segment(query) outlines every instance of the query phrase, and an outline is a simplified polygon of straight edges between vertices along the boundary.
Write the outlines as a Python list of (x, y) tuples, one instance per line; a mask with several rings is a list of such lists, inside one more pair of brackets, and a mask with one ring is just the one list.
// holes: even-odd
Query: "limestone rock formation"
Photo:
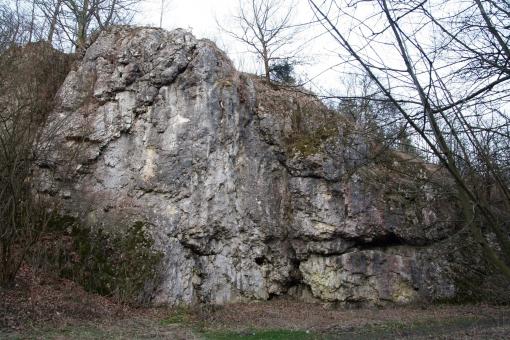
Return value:
[[(61, 131), (55, 142), (59, 149), (40, 170), (42, 191), (61, 202), (62, 210), (81, 218), (88, 225), (126, 226), (138, 221), (147, 222), (159, 248), (166, 254), (162, 264), (163, 280), (152, 293), (154, 302), (172, 304), (223, 303), (249, 299), (267, 299), (276, 295), (311, 293), (318, 300), (345, 303), (413, 302), (423, 298), (448, 298), (456, 293), (454, 281), (448, 276), (448, 264), (435, 250), (444, 247), (455, 225), (453, 210), (426, 179), (429, 175), (425, 165), (415, 162), (415, 179), (404, 178), (371, 160), (373, 146), (346, 120), (327, 110), (310, 95), (272, 86), (236, 71), (227, 57), (210, 41), (197, 39), (184, 30), (167, 31), (150, 28), (115, 27), (101, 33), (69, 75), (58, 94), (59, 102), (47, 128)], [(394, 168), (409, 166), (404, 157), (395, 153), (387, 163)], [(46, 168), (57, 168), (58, 177), (50, 177)]]

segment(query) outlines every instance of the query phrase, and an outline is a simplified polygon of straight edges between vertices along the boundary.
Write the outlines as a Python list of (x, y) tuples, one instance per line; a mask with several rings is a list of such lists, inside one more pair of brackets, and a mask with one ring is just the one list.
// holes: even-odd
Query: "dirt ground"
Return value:
[(319, 304), (310, 304), (289, 300), (274, 300), (266, 302), (238, 304), (220, 307), (208, 313), (202, 311), (198, 319), (205, 323), (209, 329), (220, 330), (234, 334), (241, 334), (247, 330), (281, 329), (296, 331), (303, 331), (321, 338), (344, 339), (361, 338), (438, 338), (510, 338), (510, 306), (468, 305), (446, 305), (398, 306), (381, 308), (345, 309), (332, 308)]
[(0, 338), (15, 339), (237, 339), (372, 339), (376, 338), (449, 339), (510, 339), (510, 306), (476, 305), (427, 305), (356, 309), (334, 308), (328, 305), (305, 303), (287, 299), (274, 299), (269, 301), (191, 308), (135, 308), (119, 304), (99, 295), (88, 293), (71, 281), (31, 272), (28, 268), (23, 268), (13, 289), (0, 290)]

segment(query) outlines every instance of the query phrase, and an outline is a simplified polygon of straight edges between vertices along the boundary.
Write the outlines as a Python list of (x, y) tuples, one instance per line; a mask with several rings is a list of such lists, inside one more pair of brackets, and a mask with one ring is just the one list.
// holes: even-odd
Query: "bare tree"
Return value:
[(8, 0), (0, 5), (0, 42), (3, 46), (7, 43), (23, 44), (45, 40), (62, 49), (74, 48), (79, 49), (83, 48), (92, 31), (101, 30), (112, 25), (130, 23), (135, 13), (137, 4), (143, 0)]
[(41, 15), (47, 26), (47, 32), (46, 39), (49, 43), (53, 43), (55, 35), (58, 31), (59, 17), (61, 15), (62, 9), (63, 0), (35, 0), (34, 4), (40, 12)]
[(166, 11), (167, 11), (169, 6), (172, 2), (172, 0), (160, 0), (160, 14), (159, 27), (162, 28), (164, 15)]
[(91, 32), (95, 30), (101, 30), (109, 26), (117, 24), (126, 24), (131, 21), (140, 0), (34, 0), (47, 23), (48, 29), (47, 40), (52, 42), (56, 31), (63, 35), (78, 49), (83, 48)]
[[(510, 28), (510, 5), (505, 0), (471, 1), (445, 0), (412, 0), (408, 1), (388, 0), (364, 1), (308, 0), (317, 16), (341, 48), (340, 56), (348, 63), (367, 74), (387, 101), (395, 107), (399, 115), (411, 126), (417, 137), (416, 142), (427, 147), (453, 178), (466, 227), (494, 266), (510, 280), (510, 239), (509, 235), (510, 201), (508, 158), (508, 132), (510, 124), (508, 109), (510, 82), (510, 51), (508, 47)], [(491, 194), (480, 190), (480, 183), (489, 183)], [(495, 235), (489, 243), (488, 233)]]
[(239, 0), (239, 4), (237, 13), (234, 17), (236, 30), (227, 29), (218, 23), (221, 29), (229, 34), (236, 39), (248, 45), (257, 56), (262, 60), (265, 78), (269, 81), (271, 80), (271, 63), (275, 61), (284, 59), (287, 60), (291, 58), (290, 54), (285, 55), (284, 49), (292, 43), (294, 36), (302, 26), (292, 24), (294, 2), (290, 1), (276, 0), (251, 0), (245, 1)]
[(23, 44), (41, 40), (44, 30), (42, 26), (37, 20), (34, 4), (21, 0), (14, 0), (4, 4), (0, 4), (0, 52), (13, 45), (14, 44)]
[(0, 286), (6, 286), (11, 284), (28, 251), (38, 240), (50, 217), (48, 202), (35, 193), (32, 181), (32, 169), (39, 160), (37, 156), (46, 153), (53, 135), (47, 134), (43, 136), (41, 128), (45, 123), (48, 114), (53, 107), (54, 96), (69, 70), (69, 57), (55, 50), (48, 43), (33, 43), (22, 47), (14, 45), (0, 54)]
[(12, 44), (19, 40), (20, 33), (18, 28), (24, 24), (22, 19), (20, 23), (20, 19), (15, 12), (10, 9), (7, 5), (3, 4), (0, 7), (0, 52), (4, 51)]

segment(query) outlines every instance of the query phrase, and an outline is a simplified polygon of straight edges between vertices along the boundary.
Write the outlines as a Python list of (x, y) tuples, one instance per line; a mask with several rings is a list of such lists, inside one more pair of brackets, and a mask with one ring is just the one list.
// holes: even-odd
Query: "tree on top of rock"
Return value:
[(56, 31), (58, 31), (70, 41), (78, 49), (83, 48), (91, 32), (97, 30), (101, 30), (109, 26), (117, 24), (125, 24), (130, 22), (135, 12), (135, 6), (141, 0), (36, 0), (35, 2), (44, 15), (45, 19), (48, 23), (48, 41), (51, 42)]
[(248, 1), (239, 1), (237, 13), (234, 17), (236, 29), (232, 30), (226, 28), (219, 24), (220, 28), (231, 35), (231, 36), (247, 45), (262, 61), (264, 69), (264, 76), (269, 82), (271, 79), (271, 65), (287, 61), (288, 66), (292, 64), (288, 61), (293, 57), (289, 54), (285, 55), (284, 49), (292, 43), (295, 35), (303, 26), (291, 23), (294, 15), (293, 7), (293, 1), (285, 2), (281, 0), (250, 0)]

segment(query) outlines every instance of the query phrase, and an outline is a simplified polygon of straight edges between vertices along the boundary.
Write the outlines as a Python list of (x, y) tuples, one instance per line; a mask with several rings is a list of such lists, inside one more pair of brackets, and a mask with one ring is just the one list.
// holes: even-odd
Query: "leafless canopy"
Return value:
[(34, 167), (42, 155), (50, 151), (51, 140), (56, 135), (52, 133), (42, 134), (41, 128), (45, 123), (49, 113), (53, 107), (55, 93), (67, 74), (71, 58), (53, 49), (48, 43), (30, 43), (23, 47), (13, 46), (0, 54), (0, 228), (0, 286), (11, 284), (28, 251), (37, 240), (47, 224), (50, 216), (48, 210), (51, 206), (36, 193), (32, 180)]
[[(412, 127), (417, 145), (430, 152), (449, 172), (456, 184), (458, 200), (463, 212), (466, 227), (483, 248), (487, 257), (506, 277), (510, 278), (510, 167), (510, 119), (508, 114), (510, 94), (510, 4), (505, 0), (411, 0), (407, 1), (391, 0), (362, 1), (358, 0), (309, 0), (311, 7), (339, 46), (339, 57), (370, 78), (376, 86), (381, 97), (393, 104), (399, 117)], [(494, 234), (498, 247), (487, 241), (486, 231)]]
[(135, 5), (141, 0), (36, 0), (37, 5), (44, 14), (44, 16), (49, 22), (48, 40), (51, 40), (54, 31), (58, 29), (78, 48), (83, 46), (91, 31), (102, 29), (114, 24), (129, 23), (134, 13)]
[(240, 0), (237, 13), (234, 17), (234, 29), (229, 29), (220, 24), (221, 29), (228, 33), (236, 39), (244, 43), (262, 60), (264, 68), (264, 76), (270, 81), (270, 70), (271, 62), (276, 60), (287, 59), (292, 55), (285, 55), (284, 49), (290, 45), (300, 27), (292, 24), (292, 20), (294, 3), (292, 1), (276, 0), (250, 0), (246, 1)]
[(111, 25), (129, 23), (135, 13), (136, 5), (142, 0), (11, 0), (7, 0), (5, 4), (0, 5), (0, 44), (6, 46), (13, 44), (21, 44), (45, 40), (62, 49), (82, 48), (92, 32), (103, 29)]

